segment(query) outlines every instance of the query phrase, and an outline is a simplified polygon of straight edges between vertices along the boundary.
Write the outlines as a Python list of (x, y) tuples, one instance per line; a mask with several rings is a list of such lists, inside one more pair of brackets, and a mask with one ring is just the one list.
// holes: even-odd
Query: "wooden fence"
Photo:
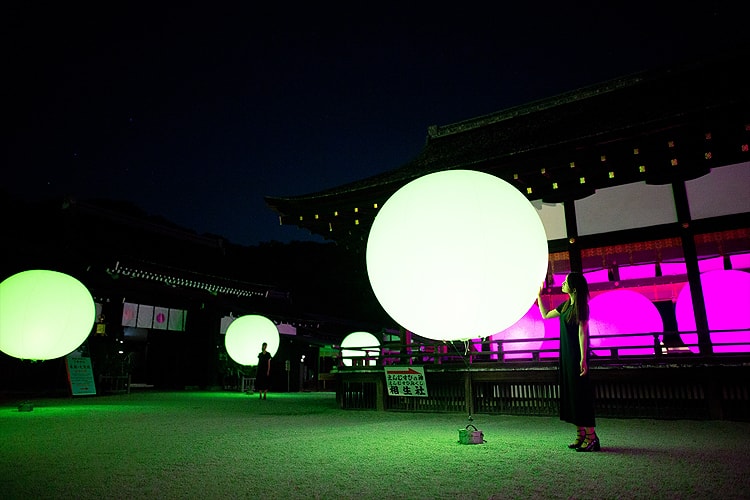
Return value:
[[(499, 414), (552, 416), (558, 414), (559, 390), (556, 365), (552, 363), (510, 365), (494, 363), (424, 365), (429, 397), (388, 396), (383, 367), (348, 367), (340, 369), (336, 375), (337, 398), (341, 408), (397, 411), (452, 412), (470, 414)], [(726, 358), (722, 362), (694, 360), (690, 362), (591, 366), (591, 376), (594, 384), (596, 412), (598, 417), (627, 418), (714, 419), (750, 421), (750, 360), (743, 358)]]

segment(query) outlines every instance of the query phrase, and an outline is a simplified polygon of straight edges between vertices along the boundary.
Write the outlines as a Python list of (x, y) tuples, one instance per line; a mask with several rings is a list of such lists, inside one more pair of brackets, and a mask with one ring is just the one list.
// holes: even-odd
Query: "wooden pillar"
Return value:
[(575, 206), (575, 202), (572, 198), (564, 202), (564, 209), (566, 229), (568, 240), (568, 250), (569, 254), (570, 270), (573, 271), (583, 273), (581, 250), (578, 241), (578, 233)]
[(400, 343), (401, 345), (400, 350), (399, 363), (411, 365), (413, 360), (412, 361), (411, 352), (412, 336), (411, 332), (400, 326), (399, 331)]
[(472, 383), (471, 372), (468, 370), (466, 370), (464, 377), (465, 404), (468, 415), (473, 415), (474, 411), (473, 402), (473, 388)]
[(699, 350), (702, 355), (709, 355), (713, 353), (708, 326), (707, 316), (698, 263), (697, 250), (685, 185), (684, 181), (674, 181), (672, 187), (678, 222), (681, 228), (680, 235), (690, 289), (697, 333)]
[(387, 389), (385, 383), (385, 375), (384, 373), (380, 376), (376, 377), (376, 411), (385, 411), (385, 395)]

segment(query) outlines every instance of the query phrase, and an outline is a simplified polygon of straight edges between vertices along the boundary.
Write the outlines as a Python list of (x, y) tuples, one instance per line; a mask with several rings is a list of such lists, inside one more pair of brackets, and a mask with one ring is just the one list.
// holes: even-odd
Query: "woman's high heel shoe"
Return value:
[(585, 440), (585, 434), (578, 434), (577, 439), (573, 442), (568, 445), (568, 448), (573, 449), (578, 449), (581, 447)]
[(592, 436), (587, 435), (586, 440), (580, 447), (576, 448), (576, 452), (590, 452), (601, 451), (600, 441), (597, 435), (593, 434)]

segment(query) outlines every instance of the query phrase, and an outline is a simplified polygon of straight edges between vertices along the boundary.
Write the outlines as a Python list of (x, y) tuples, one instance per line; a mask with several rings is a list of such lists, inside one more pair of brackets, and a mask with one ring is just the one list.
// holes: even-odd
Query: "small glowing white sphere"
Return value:
[(380, 353), (380, 342), (375, 336), (368, 332), (359, 331), (348, 334), (343, 340), (341, 344), (342, 350), (343, 361), (346, 366), (352, 366), (354, 357), (359, 358), (373, 358), (363, 361), (367, 365), (372, 365), (376, 364), (376, 359)]
[(236, 362), (241, 365), (258, 365), (258, 355), (262, 350), (262, 344), (267, 342), (267, 351), (274, 357), (280, 343), (280, 337), (276, 325), (266, 317), (258, 315), (245, 315), (234, 320), (227, 328), (225, 336), (225, 345), (228, 355)]
[(525, 314), (534, 301), (547, 270), (548, 254), (546, 234), (540, 218), (533, 206), (515, 187), (492, 175), (471, 170), (450, 170), (426, 175), (407, 184), (389, 198), (375, 218), (368, 238), (366, 254), (367, 271), (373, 291), (386, 312), (403, 327), (423, 337), (438, 340), (485, 338), (511, 326)]
[(46, 270), (30, 270), (13, 275), (0, 283), (0, 350), (11, 356), (22, 359), (39, 360), (53, 359), (65, 356), (75, 350), (86, 340), (94, 324), (96, 313), (95, 303), (88, 289), (76, 279), (63, 273)]

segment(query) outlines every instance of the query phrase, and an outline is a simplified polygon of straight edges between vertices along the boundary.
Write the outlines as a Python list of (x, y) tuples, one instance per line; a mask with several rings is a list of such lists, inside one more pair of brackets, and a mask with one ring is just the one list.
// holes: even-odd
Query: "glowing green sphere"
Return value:
[(280, 343), (280, 337), (276, 325), (266, 317), (258, 315), (245, 315), (236, 319), (228, 326), (225, 336), (225, 345), (228, 355), (236, 362), (241, 365), (258, 365), (258, 355), (262, 350), (262, 343), (267, 343), (267, 351), (274, 357)]
[(352, 366), (353, 362), (353, 358), (371, 358), (363, 361), (363, 364), (371, 365), (375, 365), (380, 354), (380, 342), (374, 335), (368, 332), (359, 331), (348, 334), (343, 340), (341, 344), (343, 361), (346, 366)]
[(492, 175), (468, 170), (450, 170), (427, 175), (408, 183), (387, 200), (374, 220), (367, 243), (366, 260), (368, 274), (373, 291), (386, 312), (403, 327), (423, 337), (438, 340), (451, 340), (487, 337), (508, 328), (521, 318), (533, 303), (546, 274), (548, 258), (547, 241), (543, 225), (534, 207), (515, 187)]
[(96, 311), (93, 299), (87, 288), (75, 278), (62, 273), (46, 270), (30, 270), (13, 275), (0, 283), (0, 350), (11, 356), (22, 359), (39, 360), (55, 359), (69, 354), (81, 345), (89, 335), (95, 321)]

